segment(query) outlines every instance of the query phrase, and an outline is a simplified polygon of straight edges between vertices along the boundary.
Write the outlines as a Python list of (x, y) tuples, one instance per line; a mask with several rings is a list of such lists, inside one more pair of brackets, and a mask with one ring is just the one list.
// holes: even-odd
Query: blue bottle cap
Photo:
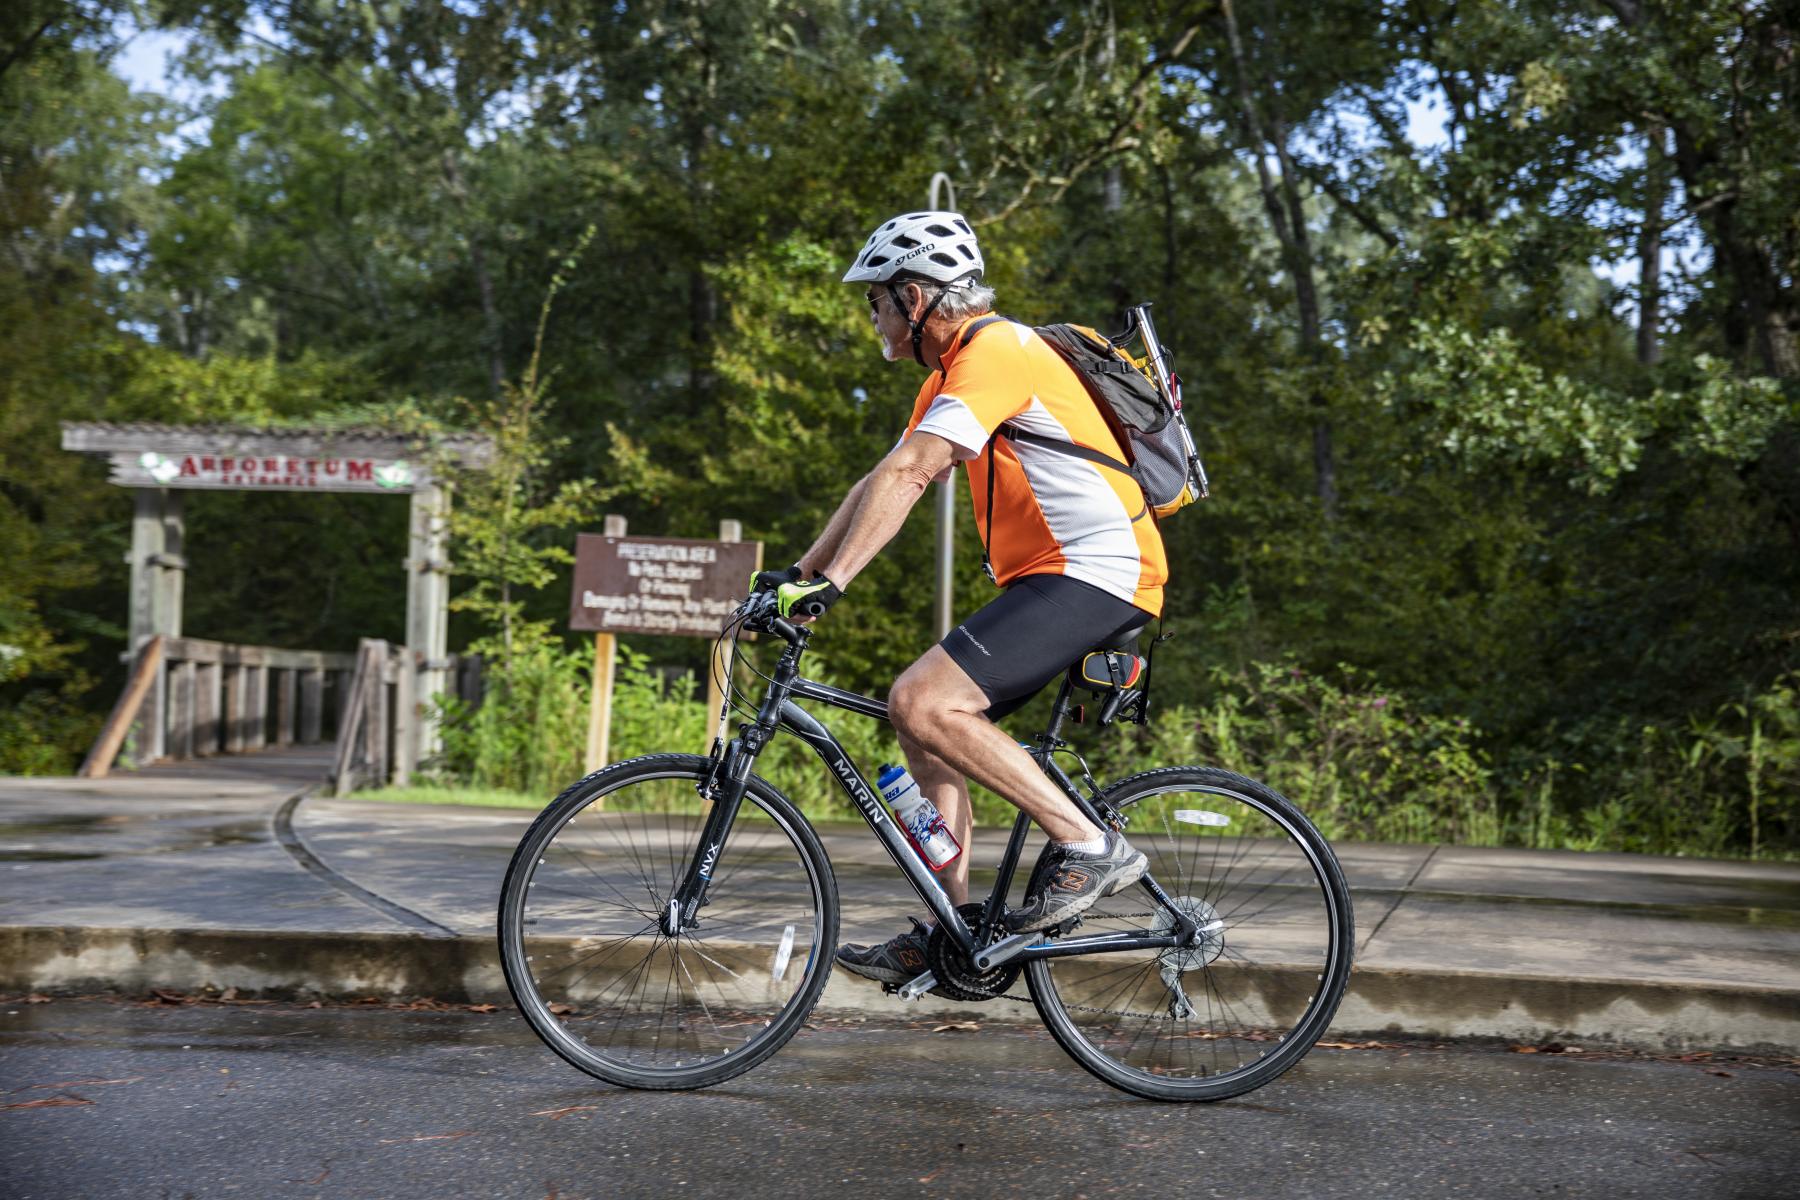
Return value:
[(905, 773), (905, 769), (900, 766), (889, 764), (882, 764), (878, 778), (878, 789), (885, 791), (895, 780)]

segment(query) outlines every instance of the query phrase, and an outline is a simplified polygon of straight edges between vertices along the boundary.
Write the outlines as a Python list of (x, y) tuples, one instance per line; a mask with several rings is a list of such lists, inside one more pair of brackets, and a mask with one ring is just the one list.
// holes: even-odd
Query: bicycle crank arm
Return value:
[(898, 994), (903, 1000), (914, 1001), (919, 999), (936, 986), (938, 982), (934, 974), (929, 971), (898, 987)]

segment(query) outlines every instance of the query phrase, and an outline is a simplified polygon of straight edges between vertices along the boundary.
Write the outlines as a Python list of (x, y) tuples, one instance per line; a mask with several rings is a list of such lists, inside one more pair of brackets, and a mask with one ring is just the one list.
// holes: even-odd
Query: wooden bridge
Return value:
[[(421, 751), (430, 748), (431, 717), (437, 697), (420, 694), (429, 665), (423, 653), (375, 639), (363, 639), (356, 652), (331, 652), (233, 644), (155, 634), (139, 646), (120, 697), (78, 774), (91, 779), (106, 776), (123, 750), (137, 766), (333, 741), (337, 750), (331, 773), (335, 792), (345, 794), (362, 784), (404, 786), (420, 765)], [(448, 656), (429, 673), (449, 683), (444, 695), (473, 705), (481, 699), (481, 660), (474, 656)]]
[[(122, 752), (136, 765), (336, 741), (333, 777), (339, 793), (362, 783), (402, 785), (439, 747), (435, 698), (442, 695), (479, 703), (480, 661), (447, 654), (449, 488), (443, 474), (452, 468), (481, 468), (492, 458), (492, 442), (477, 435), (443, 435), (430, 442), (371, 429), (269, 429), (141, 424), (63, 423), (63, 448), (108, 457), (112, 483), (132, 490), (135, 506), (129, 562), (128, 683), (80, 772), (89, 778), (105, 775)], [(191, 490), (344, 491), (405, 496), (411, 504), (404, 645), (364, 638), (353, 653), (240, 645), (183, 636), (182, 603), (186, 566), (184, 493)]]

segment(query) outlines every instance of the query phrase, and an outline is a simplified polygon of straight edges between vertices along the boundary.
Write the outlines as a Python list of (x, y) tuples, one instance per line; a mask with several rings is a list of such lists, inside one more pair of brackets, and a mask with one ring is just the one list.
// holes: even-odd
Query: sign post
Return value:
[[(572, 592), (570, 629), (596, 632), (595, 665), (585, 766), (590, 773), (609, 762), (610, 716), (618, 633), (641, 633), (714, 638), (745, 593), (751, 575), (761, 567), (761, 542), (742, 542), (740, 522), (722, 521), (720, 541), (626, 536), (626, 518), (608, 514), (601, 535), (578, 534)], [(730, 665), (727, 656), (715, 650), (708, 677), (715, 681)], [(720, 699), (716, 682), (709, 682), (709, 702), (716, 707)]]

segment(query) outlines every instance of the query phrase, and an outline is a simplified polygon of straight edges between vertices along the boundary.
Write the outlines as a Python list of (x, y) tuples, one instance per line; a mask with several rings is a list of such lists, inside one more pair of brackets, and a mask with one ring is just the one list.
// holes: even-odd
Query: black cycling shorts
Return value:
[(1092, 585), (1061, 575), (1032, 575), (1013, 582), (1003, 594), (953, 629), (940, 644), (991, 701), (985, 715), (994, 721), (1023, 707), (1038, 691), (1092, 648), (1117, 645), (1153, 620), (1151, 614)]

